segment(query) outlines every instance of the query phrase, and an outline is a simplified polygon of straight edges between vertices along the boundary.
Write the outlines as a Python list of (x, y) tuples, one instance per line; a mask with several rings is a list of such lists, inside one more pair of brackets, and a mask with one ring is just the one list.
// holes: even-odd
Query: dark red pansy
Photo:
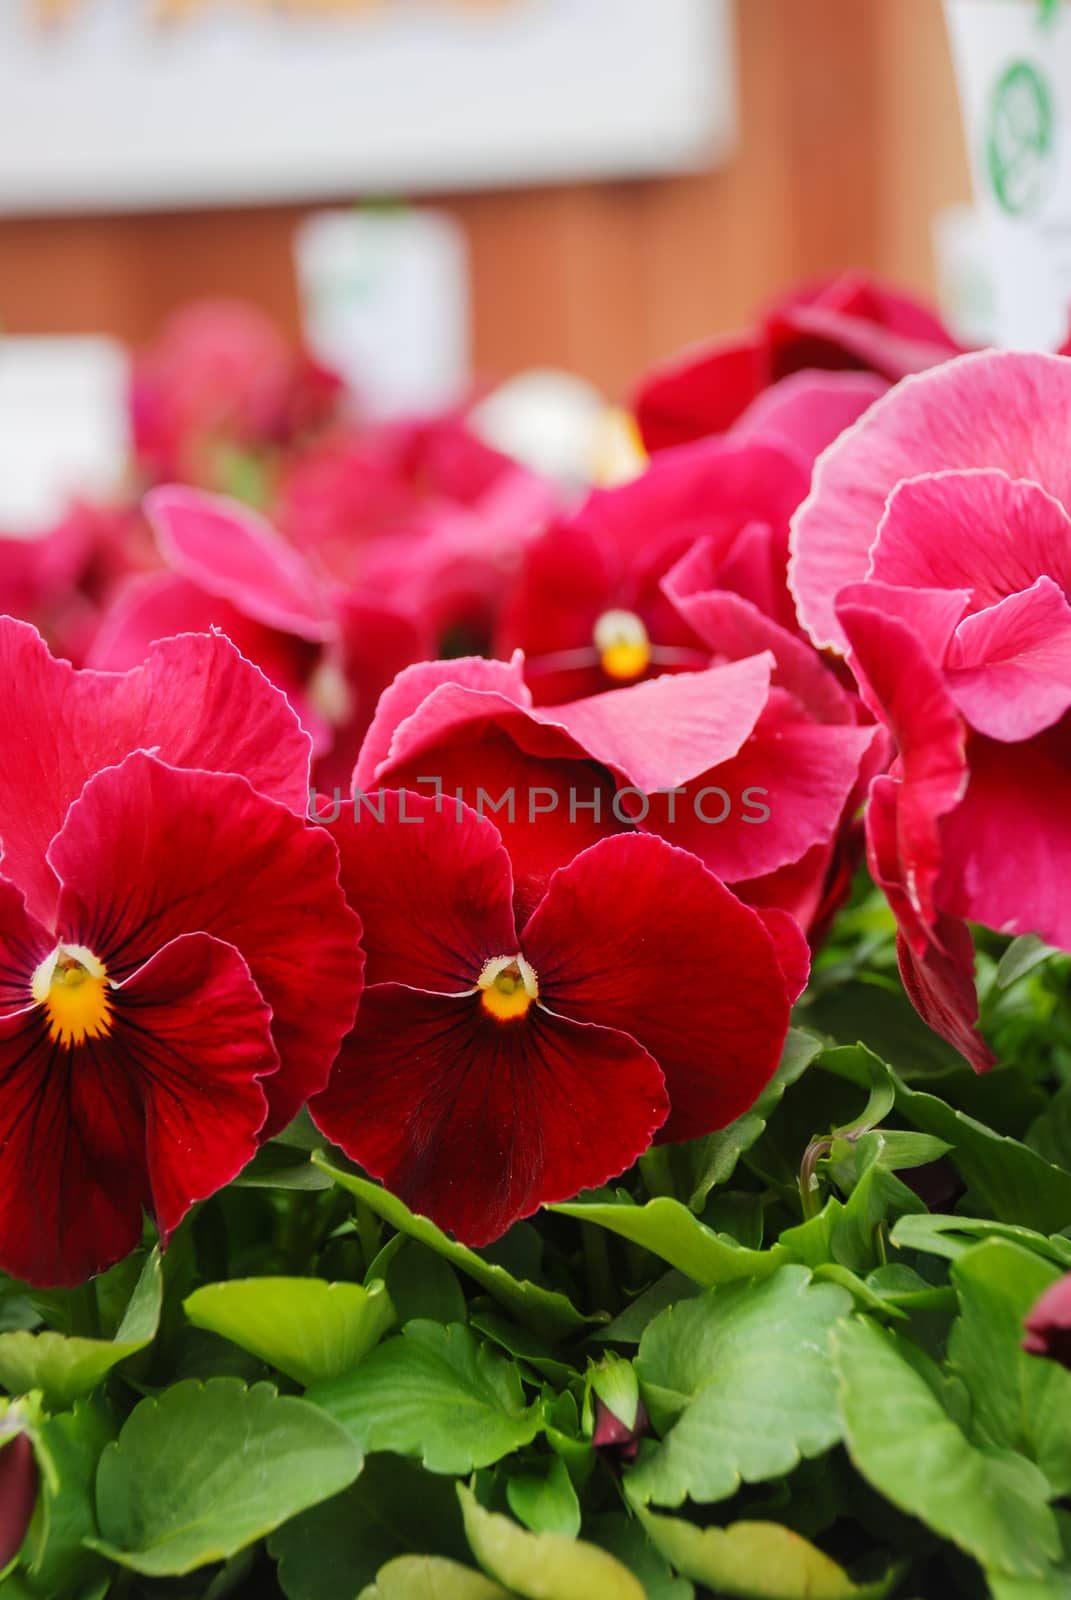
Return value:
[(35, 1284), (74, 1284), (123, 1257), (140, 1239), (142, 1208), (150, 1212), (165, 1240), (189, 1207), (235, 1177), (265, 1134), (287, 1123), (308, 1095), (324, 1084), (342, 1038), (351, 1026), (361, 986), (360, 926), (338, 885), (337, 851), (329, 837), (232, 774), (180, 770), (141, 751), (88, 781), (47, 851), (59, 895), (47, 920), (29, 914), (19, 884), (0, 878), (0, 1266)]
[(1071, 1370), (1071, 1273), (1051, 1285), (1037, 1301), (1026, 1320), (1022, 1348), (1029, 1353), (1050, 1359)]
[[(327, 1088), (309, 1107), (322, 1131), (411, 1205), (469, 1244), (486, 1244), (540, 1205), (604, 1182), (629, 1166), (654, 1138), (691, 1138), (724, 1126), (749, 1107), (776, 1068), (788, 1023), (790, 989), (774, 934), (693, 856), (656, 838), (634, 835), (604, 839), (552, 876), (544, 896), (519, 932), (514, 910), (512, 864), (496, 827), (467, 806), (394, 791), (381, 796), (382, 822), (368, 812), (340, 817), (332, 829), (340, 844), (343, 884), (365, 923), (368, 982), (356, 1027), (343, 1047)], [(791, 947), (792, 991), (798, 981), (801, 938), (790, 939), (787, 918), (776, 934)]]

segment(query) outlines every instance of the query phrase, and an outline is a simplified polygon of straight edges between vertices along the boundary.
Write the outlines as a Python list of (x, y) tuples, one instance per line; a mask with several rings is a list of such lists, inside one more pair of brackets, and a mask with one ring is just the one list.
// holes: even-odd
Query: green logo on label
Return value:
[(1037, 68), (1024, 60), (1010, 64), (996, 83), (991, 97), (985, 153), (993, 190), (1002, 208), (1013, 216), (1033, 214), (1043, 202), (1053, 173), (1054, 119), (1052, 100), (1047, 84)]

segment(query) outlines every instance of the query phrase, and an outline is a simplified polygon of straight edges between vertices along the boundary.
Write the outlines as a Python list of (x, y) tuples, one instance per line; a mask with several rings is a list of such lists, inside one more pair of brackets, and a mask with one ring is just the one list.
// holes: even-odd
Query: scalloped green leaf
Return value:
[(0, 1384), (14, 1395), (41, 1390), (50, 1409), (64, 1409), (96, 1387), (116, 1364), (144, 1349), (155, 1336), (159, 1323), (163, 1289), (159, 1250), (152, 1251), (147, 1259), (113, 1340), (69, 1336), (49, 1330), (38, 1332), (19, 1331), (0, 1334)]
[(701, 1528), (690, 1522), (641, 1510), (639, 1518), (656, 1548), (676, 1570), (723, 1596), (737, 1597), (741, 1600), (883, 1600), (900, 1577), (896, 1568), (876, 1582), (856, 1583), (841, 1566), (799, 1534), (777, 1523), (741, 1521), (726, 1528)]
[(900, 1344), (891, 1333), (860, 1317), (842, 1323), (833, 1337), (834, 1366), (838, 1379), (838, 1398), (847, 1448), (855, 1467), (881, 1495), (988, 1568), (1019, 1578), (1046, 1578), (1062, 1553), (1058, 1524), (1047, 1502), (1049, 1487), (1038, 1468), (1020, 1456), (983, 1450), (971, 1442), (911, 1359), (909, 1347)]
[(323, 1411), (301, 1399), (280, 1396), (270, 1383), (248, 1388), (237, 1379), (217, 1378), (202, 1384), (188, 1379), (137, 1405), (114, 1442), (103, 1450), (97, 1476), (97, 1517), (101, 1538), (85, 1541), (109, 1559), (149, 1577), (179, 1576), (210, 1563), (225, 1560), (303, 1510), (339, 1492), (355, 1479), (362, 1465), (361, 1451), (350, 1434)]
[(1048, 1236), (1031, 1229), (989, 1220), (956, 1215), (923, 1214), (904, 1216), (897, 1221), (889, 1238), (895, 1247), (912, 1249), (954, 1260), (975, 1246), (979, 1238), (1000, 1238), (1027, 1248), (1067, 1270), (1071, 1270), (1071, 1240), (1061, 1235)]
[(839, 1441), (840, 1429), (828, 1344), (831, 1329), (852, 1310), (852, 1297), (838, 1285), (814, 1282), (808, 1269), (794, 1264), (759, 1282), (727, 1285), (665, 1310), (645, 1331), (636, 1364), (644, 1400), (655, 1427), (666, 1434), (659, 1446), (647, 1449), (624, 1483), (632, 1500), (676, 1507), (686, 1498), (705, 1503), (724, 1499), (738, 1491), (741, 1482), (756, 1483), (791, 1472), (803, 1457), (819, 1456)]
[(482, 1573), (445, 1558), (418, 1556), (404, 1556), (390, 1562), (379, 1571), (375, 1583), (361, 1590), (357, 1600), (511, 1600), (509, 1593)]
[(383, 1343), (350, 1373), (310, 1388), (307, 1398), (335, 1418), (365, 1451), (388, 1450), (418, 1458), (433, 1472), (460, 1474), (488, 1466), (534, 1439), (543, 1427), (539, 1402), (527, 1407), (516, 1364), (494, 1348), (480, 1343), (467, 1326), (419, 1320), (407, 1323), (400, 1336)]
[(652, 1252), (705, 1288), (740, 1279), (767, 1276), (790, 1258), (779, 1245), (760, 1251), (741, 1246), (729, 1236), (718, 1234), (703, 1224), (688, 1207), (669, 1197), (657, 1197), (639, 1207), (626, 1196), (614, 1201), (576, 1201), (551, 1205), (545, 1209), (600, 1226)]
[(563, 1294), (545, 1289), (527, 1280), (519, 1280), (503, 1268), (486, 1261), (474, 1251), (452, 1240), (429, 1219), (412, 1213), (400, 1200), (381, 1186), (334, 1166), (319, 1152), (311, 1158), (337, 1184), (361, 1200), (378, 1216), (402, 1233), (428, 1246), (478, 1283), (522, 1324), (543, 1337), (555, 1342), (588, 1327), (595, 1319), (583, 1316)]
[(484, 1571), (524, 1600), (631, 1600), (646, 1600), (642, 1584), (627, 1568), (598, 1546), (555, 1533), (531, 1534), (505, 1516), (485, 1510), (465, 1484), (456, 1485), (470, 1547)]
[(383, 1282), (368, 1287), (309, 1278), (265, 1277), (226, 1281), (201, 1287), (183, 1301), (186, 1316), (195, 1326), (221, 1336), (305, 1386), (347, 1372), (365, 1357), (394, 1322), (394, 1311)]
[(40, 1448), (50, 1461), (52, 1472), (43, 1475), (38, 1502), (22, 1554), (26, 1569), (19, 1573), (28, 1590), (36, 1596), (50, 1597), (78, 1590), (103, 1569), (101, 1558), (84, 1547), (83, 1539), (97, 1535), (93, 1484), (100, 1454), (115, 1432), (105, 1407), (96, 1399), (77, 1402), (73, 1410), (40, 1420), (37, 1435)]
[(556, 1455), (550, 1461), (545, 1471), (520, 1473), (509, 1478), (506, 1484), (507, 1501), (513, 1514), (533, 1533), (554, 1532), (570, 1538), (578, 1537), (581, 1525), (581, 1508), (565, 1463)]

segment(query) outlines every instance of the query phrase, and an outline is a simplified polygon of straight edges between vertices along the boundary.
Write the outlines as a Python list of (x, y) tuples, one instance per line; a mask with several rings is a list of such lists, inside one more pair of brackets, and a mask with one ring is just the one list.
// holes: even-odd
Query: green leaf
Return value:
[(342, 1374), (362, 1360), (394, 1322), (394, 1311), (383, 1283), (373, 1284), (366, 1289), (352, 1283), (333, 1283), (311, 1278), (265, 1277), (233, 1280), (201, 1287), (184, 1301), (185, 1314), (194, 1325), (227, 1339), (304, 1386)]
[(554, 1532), (573, 1539), (579, 1534), (581, 1525), (580, 1505), (567, 1468), (560, 1458), (553, 1456), (545, 1473), (519, 1473), (507, 1479), (506, 1492), (510, 1510), (533, 1533)]
[(732, 1175), (742, 1154), (752, 1147), (765, 1130), (768, 1121), (780, 1103), (787, 1087), (796, 1082), (822, 1049), (822, 1040), (800, 1029), (789, 1029), (778, 1069), (750, 1110), (723, 1129), (702, 1138), (659, 1149), (659, 1155), (665, 1151), (676, 1195), (688, 1195), (688, 1205), (697, 1213), (702, 1211), (711, 1189), (727, 1182)]
[(157, 1333), (162, 1299), (162, 1280), (159, 1251), (155, 1249), (146, 1260), (114, 1340), (67, 1336), (51, 1331), (36, 1333), (22, 1331), (0, 1334), (0, 1384), (14, 1395), (40, 1389), (51, 1409), (62, 1409), (97, 1386), (117, 1363), (145, 1348)]
[(429, 1473), (401, 1456), (383, 1453), (369, 1456), (359, 1478), (346, 1490), (295, 1517), (271, 1535), (267, 1548), (278, 1564), (278, 1580), (288, 1600), (351, 1600), (362, 1585), (372, 1584), (383, 1565), (403, 1555), (432, 1555), (464, 1561), (469, 1554), (452, 1481)]
[(739, 1522), (726, 1528), (699, 1528), (686, 1520), (640, 1511), (640, 1518), (653, 1543), (675, 1569), (721, 1595), (751, 1600), (883, 1600), (901, 1575), (895, 1569), (879, 1582), (856, 1584), (845, 1570), (802, 1536), (779, 1524), (764, 1522)]
[(585, 1530), (590, 1540), (606, 1550), (630, 1570), (641, 1581), (648, 1600), (694, 1600), (695, 1592), (693, 1584), (686, 1577), (674, 1575), (669, 1563), (651, 1541), (637, 1517), (618, 1513), (610, 1513), (589, 1519), (585, 1524)]
[(27, 1569), (22, 1575), (29, 1591), (48, 1597), (76, 1591), (103, 1568), (99, 1557), (83, 1547), (83, 1539), (97, 1535), (94, 1496), (94, 1481), (100, 1454), (115, 1432), (104, 1409), (97, 1401), (80, 1401), (72, 1410), (40, 1421), (37, 1441), (50, 1460), (53, 1473), (42, 1475), (41, 1490), (23, 1557)]
[(321, 1191), (331, 1188), (331, 1179), (310, 1161), (308, 1152), (272, 1140), (261, 1147), (251, 1161), (231, 1183), (235, 1188), (263, 1188), (293, 1191)]
[(976, 1198), (1001, 1222), (1020, 1225), (1046, 1233), (1059, 1232), (1071, 1215), (1071, 1174), (1049, 1164), (1024, 1144), (996, 1132), (932, 1095), (914, 1091), (899, 1083), (897, 1091), (897, 1107), (915, 1127), (945, 1141), (951, 1148), (950, 1157)]
[(1055, 953), (1053, 947), (1048, 946), (1035, 934), (1027, 934), (1013, 939), (1001, 958), (996, 971), (995, 984), (1003, 991), (1033, 970)]
[(518, 1279), (501, 1267), (493, 1265), (468, 1248), (450, 1239), (429, 1219), (415, 1215), (399, 1200), (379, 1185), (332, 1166), (322, 1154), (316, 1153), (312, 1160), (338, 1184), (361, 1200), (378, 1216), (406, 1235), (426, 1245), (478, 1283), (522, 1324), (543, 1337), (555, 1342), (588, 1326), (592, 1319), (585, 1318), (564, 1295)]
[(576, 1369), (554, 1353), (546, 1343), (530, 1332), (517, 1328), (505, 1319), (491, 1312), (475, 1312), (469, 1320), (474, 1331), (489, 1338), (503, 1349), (560, 1388), (565, 1388), (577, 1376)]
[(1059, 1235), (1049, 1237), (1030, 1229), (988, 1220), (955, 1215), (932, 1214), (902, 1217), (896, 1224), (891, 1235), (891, 1243), (898, 1248), (909, 1248), (954, 1260), (973, 1247), (979, 1236), (1005, 1239), (1029, 1249), (1071, 1271), (1071, 1240)]
[(423, 1556), (403, 1556), (390, 1562), (380, 1570), (375, 1583), (361, 1590), (357, 1600), (510, 1600), (509, 1594), (484, 1574), (444, 1558)]
[(457, 1274), (447, 1261), (425, 1246), (403, 1238), (402, 1247), (392, 1258), (387, 1269), (387, 1287), (398, 1314), (400, 1325), (414, 1319), (430, 1320), (443, 1323), (464, 1322), (469, 1318), (466, 1300)]
[(624, 1195), (617, 1201), (579, 1201), (550, 1205), (545, 1209), (598, 1225), (647, 1249), (704, 1287), (771, 1273), (789, 1257), (777, 1245), (762, 1252), (739, 1246), (732, 1238), (711, 1231), (682, 1203), (667, 1197), (656, 1198), (639, 1207)]
[(534, 1534), (525, 1531), (507, 1517), (486, 1511), (465, 1484), (456, 1485), (469, 1543), (481, 1567), (491, 1576), (525, 1600), (629, 1600), (646, 1600), (642, 1585), (621, 1563), (593, 1544), (552, 1533)]
[(1031, 1356), (1022, 1349), (1023, 1323), (1041, 1294), (1060, 1277), (1060, 1270), (1031, 1252), (998, 1238), (977, 1245), (954, 1262), (951, 1273), (960, 1299), (961, 1315), (952, 1330), (949, 1345), (949, 1364), (962, 1378), (972, 1398), (972, 1437), (983, 1446), (1016, 1451), (1033, 1459), (1047, 1478), (1055, 1498), (1071, 1492), (1071, 1374), (1055, 1362)]
[(701, 1292), (701, 1287), (675, 1268), (660, 1277), (636, 1298), (628, 1303), (619, 1315), (598, 1334), (599, 1342), (638, 1344), (646, 1327), (666, 1307), (680, 1300), (694, 1297)]
[(1057, 1524), (1047, 1501), (1048, 1487), (1039, 1469), (1020, 1457), (983, 1451), (971, 1443), (943, 1406), (931, 1387), (906, 1357), (906, 1347), (874, 1323), (857, 1317), (840, 1325), (834, 1336), (834, 1363), (839, 1379), (839, 1401), (847, 1447), (855, 1467), (880, 1494), (987, 1567), (1018, 1576), (1044, 1576), (1062, 1551)]
[(542, 1427), (539, 1403), (526, 1407), (516, 1365), (491, 1347), (480, 1344), (467, 1327), (418, 1320), (407, 1324), (400, 1335), (379, 1346), (353, 1372), (311, 1388), (307, 1397), (340, 1422), (365, 1451), (388, 1450), (420, 1458), (431, 1472), (461, 1474), (491, 1464), (534, 1439)]
[(840, 1432), (828, 1351), (829, 1330), (853, 1308), (850, 1295), (834, 1284), (815, 1284), (804, 1267), (788, 1266), (759, 1283), (727, 1285), (663, 1312), (644, 1333), (636, 1365), (647, 1409), (656, 1428), (669, 1430), (659, 1447), (647, 1449), (625, 1483), (633, 1500), (675, 1507), (687, 1497), (703, 1503), (724, 1499), (736, 1492), (742, 1482), (758, 1482), (790, 1472), (804, 1456), (820, 1455), (838, 1441)]
[(322, 1411), (300, 1399), (279, 1396), (269, 1383), (247, 1389), (239, 1380), (219, 1378), (203, 1385), (187, 1380), (136, 1406), (116, 1441), (103, 1451), (97, 1476), (97, 1515), (101, 1538), (90, 1545), (119, 1564), (149, 1576), (180, 1575), (231, 1556), (299, 1512), (342, 1490), (360, 1471), (361, 1455), (351, 1436)]

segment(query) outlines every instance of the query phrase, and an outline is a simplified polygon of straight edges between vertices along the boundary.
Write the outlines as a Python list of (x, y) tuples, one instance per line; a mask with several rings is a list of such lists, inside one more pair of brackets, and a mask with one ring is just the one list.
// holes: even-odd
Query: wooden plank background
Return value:
[[(658, 181), (587, 184), (435, 198), (465, 226), (473, 264), (475, 361), (481, 374), (503, 376), (531, 364), (559, 364), (583, 373), (615, 395), (649, 362), (690, 340), (743, 324), (756, 306), (794, 281), (858, 265), (923, 291), (932, 290), (931, 218), (938, 208), (968, 196), (966, 164), (940, 0), (736, 0), (742, 140), (734, 160), (716, 172)], [(147, 339), (168, 309), (192, 296), (211, 293), (245, 294), (296, 331), (297, 309), (290, 253), (291, 232), (303, 208), (290, 206), (138, 216), (0, 219), (0, 325), (11, 332), (110, 332), (136, 343)]]

